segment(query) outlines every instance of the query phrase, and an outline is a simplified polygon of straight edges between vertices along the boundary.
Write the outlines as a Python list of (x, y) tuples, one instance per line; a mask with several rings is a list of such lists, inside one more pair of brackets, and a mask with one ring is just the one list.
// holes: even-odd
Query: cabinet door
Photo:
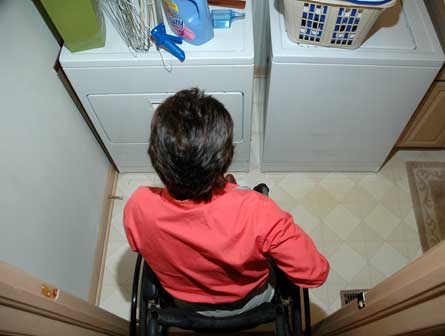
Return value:
[(413, 120), (408, 126), (407, 131), (398, 145), (400, 147), (427, 147), (436, 148), (443, 147), (445, 143), (445, 82), (435, 82), (425, 97), (418, 109)]
[[(150, 131), (151, 120), (155, 110), (165, 99), (175, 93), (142, 93), (140, 94), (93, 94), (87, 95), (91, 118), (98, 132), (116, 164), (121, 172), (147, 171), (151, 169), (147, 153)], [(244, 95), (240, 92), (206, 92), (222, 102), (231, 114), (234, 124), (235, 159), (238, 152), (237, 147), (244, 144)]]
[(116, 143), (148, 143), (150, 124), (154, 111), (160, 103), (168, 97), (168, 94), (110, 94), (106, 95), (89, 95), (88, 99), (93, 108), (94, 112), (107, 139), (111, 144)]
[[(151, 93), (149, 94), (112, 94), (88, 95), (88, 99), (93, 108), (96, 117), (99, 122), (102, 129), (110, 143), (125, 143), (129, 144), (134, 143), (148, 143), (150, 125), (153, 114), (157, 107), (168, 97), (175, 93)], [(243, 142), (243, 94), (239, 92), (206, 92), (222, 102), (230, 113), (234, 122), (234, 142), (239, 143)]]

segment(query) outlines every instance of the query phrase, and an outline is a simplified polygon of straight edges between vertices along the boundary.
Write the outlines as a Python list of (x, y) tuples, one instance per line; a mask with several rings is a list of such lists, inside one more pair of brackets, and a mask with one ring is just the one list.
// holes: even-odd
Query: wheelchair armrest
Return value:
[[(277, 267), (275, 263), (272, 262), (272, 266), (276, 277), (277, 285), (278, 290), (281, 297), (286, 299), (291, 298), (293, 302), (298, 304), (293, 306), (294, 322), (293, 320), (294, 329), (302, 330), (301, 309), (300, 301), (301, 303), (300, 287), (291, 282), (282, 270)], [(311, 321), (310, 304), (309, 293), (308, 288), (303, 288), (303, 297), (304, 319), (306, 328), (305, 331), (305, 336), (311, 336)], [(300, 336), (300, 333), (296, 334)]]
[(253, 190), (259, 193), (263, 194), (267, 196), (269, 195), (269, 189), (267, 185), (263, 183), (261, 183), (259, 184), (253, 188)]

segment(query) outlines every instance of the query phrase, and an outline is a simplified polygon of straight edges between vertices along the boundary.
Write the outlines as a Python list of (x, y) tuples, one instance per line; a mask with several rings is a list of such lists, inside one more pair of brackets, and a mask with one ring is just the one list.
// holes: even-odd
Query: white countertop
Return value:
[[(231, 29), (215, 29), (215, 35), (213, 39), (203, 45), (199, 46), (192, 45), (186, 42), (179, 46), (186, 52), (186, 59), (184, 63), (180, 63), (179, 61), (166, 51), (162, 50), (162, 54), (166, 62), (175, 66), (200, 65), (227, 64), (243, 65), (246, 64), (253, 64), (254, 53), (252, 19), (252, 5), (251, 1), (247, 1), (245, 10), (246, 16), (244, 19), (233, 21)], [(147, 53), (131, 53), (124, 42), (106, 16), (106, 42), (103, 48), (92, 49), (73, 53), (63, 46), (60, 56), (60, 61), (64, 68), (111, 66), (162, 66), (163, 62), (159, 53), (153, 45)], [(166, 19), (163, 19), (166, 25), (169, 33), (171, 34)]]

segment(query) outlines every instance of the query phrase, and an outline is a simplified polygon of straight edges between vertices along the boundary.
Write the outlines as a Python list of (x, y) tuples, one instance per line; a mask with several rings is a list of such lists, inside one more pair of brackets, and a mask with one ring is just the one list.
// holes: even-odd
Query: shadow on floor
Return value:
[(128, 248), (121, 258), (118, 263), (117, 270), (117, 281), (119, 289), (124, 298), (126, 302), (131, 302), (131, 294), (133, 278), (134, 273), (137, 254), (132, 251)]

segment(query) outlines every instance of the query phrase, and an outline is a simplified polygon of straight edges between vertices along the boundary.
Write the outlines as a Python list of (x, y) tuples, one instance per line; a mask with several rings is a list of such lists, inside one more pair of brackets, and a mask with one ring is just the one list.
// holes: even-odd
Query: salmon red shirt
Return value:
[(155, 272), (164, 288), (174, 297), (187, 302), (220, 304), (235, 302), (243, 298), (254, 289), (263, 285), (269, 277), (268, 258), (272, 258), (294, 283), (302, 287), (317, 287), (325, 283), (329, 270), (329, 263), (319, 252), (311, 239), (293, 220), (290, 214), (280, 209), (272, 199), (254, 191), (238, 189), (236, 184), (227, 183), (224, 189), (214, 195), (210, 202), (179, 201), (172, 198), (166, 189), (161, 188), (141, 187), (132, 195), (125, 207), (124, 214), (124, 227), (131, 249), (140, 253)]

